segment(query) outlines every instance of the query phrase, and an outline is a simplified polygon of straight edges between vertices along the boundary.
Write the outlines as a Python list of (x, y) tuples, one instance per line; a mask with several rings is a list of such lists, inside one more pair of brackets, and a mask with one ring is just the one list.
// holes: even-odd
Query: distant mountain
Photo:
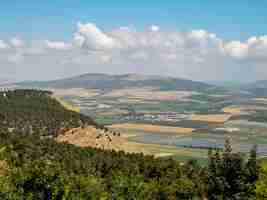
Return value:
[(259, 80), (261, 81), (257, 81), (244, 85), (242, 88), (242, 89), (248, 91), (254, 95), (258, 97), (267, 97), (267, 80)]
[(251, 87), (256, 88), (267, 88), (267, 80), (261, 80), (257, 81), (247, 84), (247, 87), (250, 87), (253, 88)]
[(7, 85), (8, 85), (15, 82), (16, 81), (4, 78), (0, 78), (0, 86)]
[(232, 88), (236, 88), (240, 87), (244, 85), (244, 83), (237, 81), (220, 81), (214, 80), (212, 81), (205, 81), (205, 83), (221, 87)]
[(111, 75), (98, 73), (100, 74), (85, 74), (69, 78), (62, 79), (51, 81), (40, 82), (38, 81), (18, 83), (18, 85), (22, 87), (41, 88), (82, 88), (105, 89), (119, 89), (129, 87), (156, 87), (162, 90), (201, 90), (206, 89), (212, 87), (212, 85), (201, 82), (184, 79), (169, 77), (135, 74)]

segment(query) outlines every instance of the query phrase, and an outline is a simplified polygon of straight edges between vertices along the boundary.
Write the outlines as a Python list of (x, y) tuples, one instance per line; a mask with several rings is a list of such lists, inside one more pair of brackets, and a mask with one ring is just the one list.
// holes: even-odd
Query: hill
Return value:
[(31, 134), (40, 134), (44, 136), (54, 136), (66, 131), (72, 128), (75, 128), (84, 125), (89, 125), (98, 126), (90, 117), (82, 115), (81, 114), (67, 109), (54, 98), (52, 97), (52, 93), (47, 91), (25, 90), (13, 90), (15, 91), (0, 92), (0, 129), (9, 132), (15, 132)]
[(201, 82), (184, 79), (175, 78), (169, 77), (153, 76), (149, 76), (137, 74), (112, 75), (105, 74), (85, 74), (69, 78), (43, 82), (34, 81), (32, 82), (26, 82), (18, 83), (18, 85), (22, 87), (41, 88), (79, 88), (102, 89), (106, 90), (113, 89), (118, 89), (130, 87), (154, 87), (159, 88), (162, 90), (201, 90), (206, 89), (211, 87), (211, 85)]
[(259, 80), (261, 81), (256, 81), (242, 86), (241, 88), (246, 91), (250, 92), (251, 94), (257, 97), (267, 97), (267, 80)]

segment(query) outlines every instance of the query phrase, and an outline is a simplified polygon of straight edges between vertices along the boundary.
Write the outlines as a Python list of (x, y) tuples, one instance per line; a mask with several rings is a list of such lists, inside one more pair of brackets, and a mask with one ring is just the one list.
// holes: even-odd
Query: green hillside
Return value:
[(39, 134), (45, 136), (54, 136), (71, 128), (79, 127), (79, 126), (87, 124), (88, 125), (97, 125), (91, 118), (72, 111), (66, 109), (55, 99), (51, 97), (52, 93), (47, 91), (25, 90), (13, 90), (15, 91), (1, 92), (0, 95), (0, 128), (8, 132), (21, 132), (29, 134)]

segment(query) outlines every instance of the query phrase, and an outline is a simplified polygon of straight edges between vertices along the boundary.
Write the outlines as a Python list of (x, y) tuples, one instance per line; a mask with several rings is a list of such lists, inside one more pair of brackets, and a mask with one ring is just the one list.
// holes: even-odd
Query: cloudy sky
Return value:
[(25, 1), (17, 0), (10, 0), (0, 4), (0, 79), (25, 80), (49, 80), (87, 73), (110, 73), (114, 74), (131, 73), (166, 75), (199, 80), (250, 81), (262, 79), (267, 79), (267, 1), (263, 0), (255, 1), (250, 0), (220, 1), (204, 0), (198, 1), (192, 0), (182, 1), (172, 0), (166, 1), (138, 0), (129, 2), (120, 0), (113, 1), (51, 0), (42, 1), (30, 0)]

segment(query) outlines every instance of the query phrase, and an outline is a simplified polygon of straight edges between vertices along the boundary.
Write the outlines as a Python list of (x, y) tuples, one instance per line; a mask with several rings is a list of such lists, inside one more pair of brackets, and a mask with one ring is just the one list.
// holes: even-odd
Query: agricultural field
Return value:
[(176, 127), (172, 126), (150, 125), (152, 124), (137, 124), (123, 123), (121, 124), (114, 124), (110, 126), (108, 126), (108, 128), (122, 130), (120, 129), (126, 130), (124, 129), (128, 130), (145, 131), (162, 133), (171, 134), (189, 134), (193, 132), (195, 130), (191, 128)]
[[(163, 157), (171, 156), (181, 160), (195, 158), (200, 159), (205, 159), (205, 154), (209, 148), (219, 149), (223, 147), (224, 142), (226, 138), (230, 138), (236, 151), (247, 153), (254, 144), (258, 145), (259, 154), (263, 157), (267, 156), (267, 98), (258, 98), (249, 94), (233, 91), (216, 90), (215, 88), (205, 91), (177, 91), (173, 90), (167, 91), (151, 87), (132, 88), (116, 89), (110, 91), (86, 89), (81, 90), (77, 89), (64, 92), (59, 90), (59, 96), (66, 102), (80, 108), (80, 112), (95, 118), (97, 122), (106, 126), (113, 130), (119, 131), (129, 142), (129, 151), (138, 149), (144, 153), (150, 153), (156, 156)], [(183, 154), (180, 152), (187, 152), (186, 156)]]
[(228, 114), (193, 114), (190, 119), (192, 121), (198, 121), (210, 123), (223, 123), (229, 120), (232, 115)]

